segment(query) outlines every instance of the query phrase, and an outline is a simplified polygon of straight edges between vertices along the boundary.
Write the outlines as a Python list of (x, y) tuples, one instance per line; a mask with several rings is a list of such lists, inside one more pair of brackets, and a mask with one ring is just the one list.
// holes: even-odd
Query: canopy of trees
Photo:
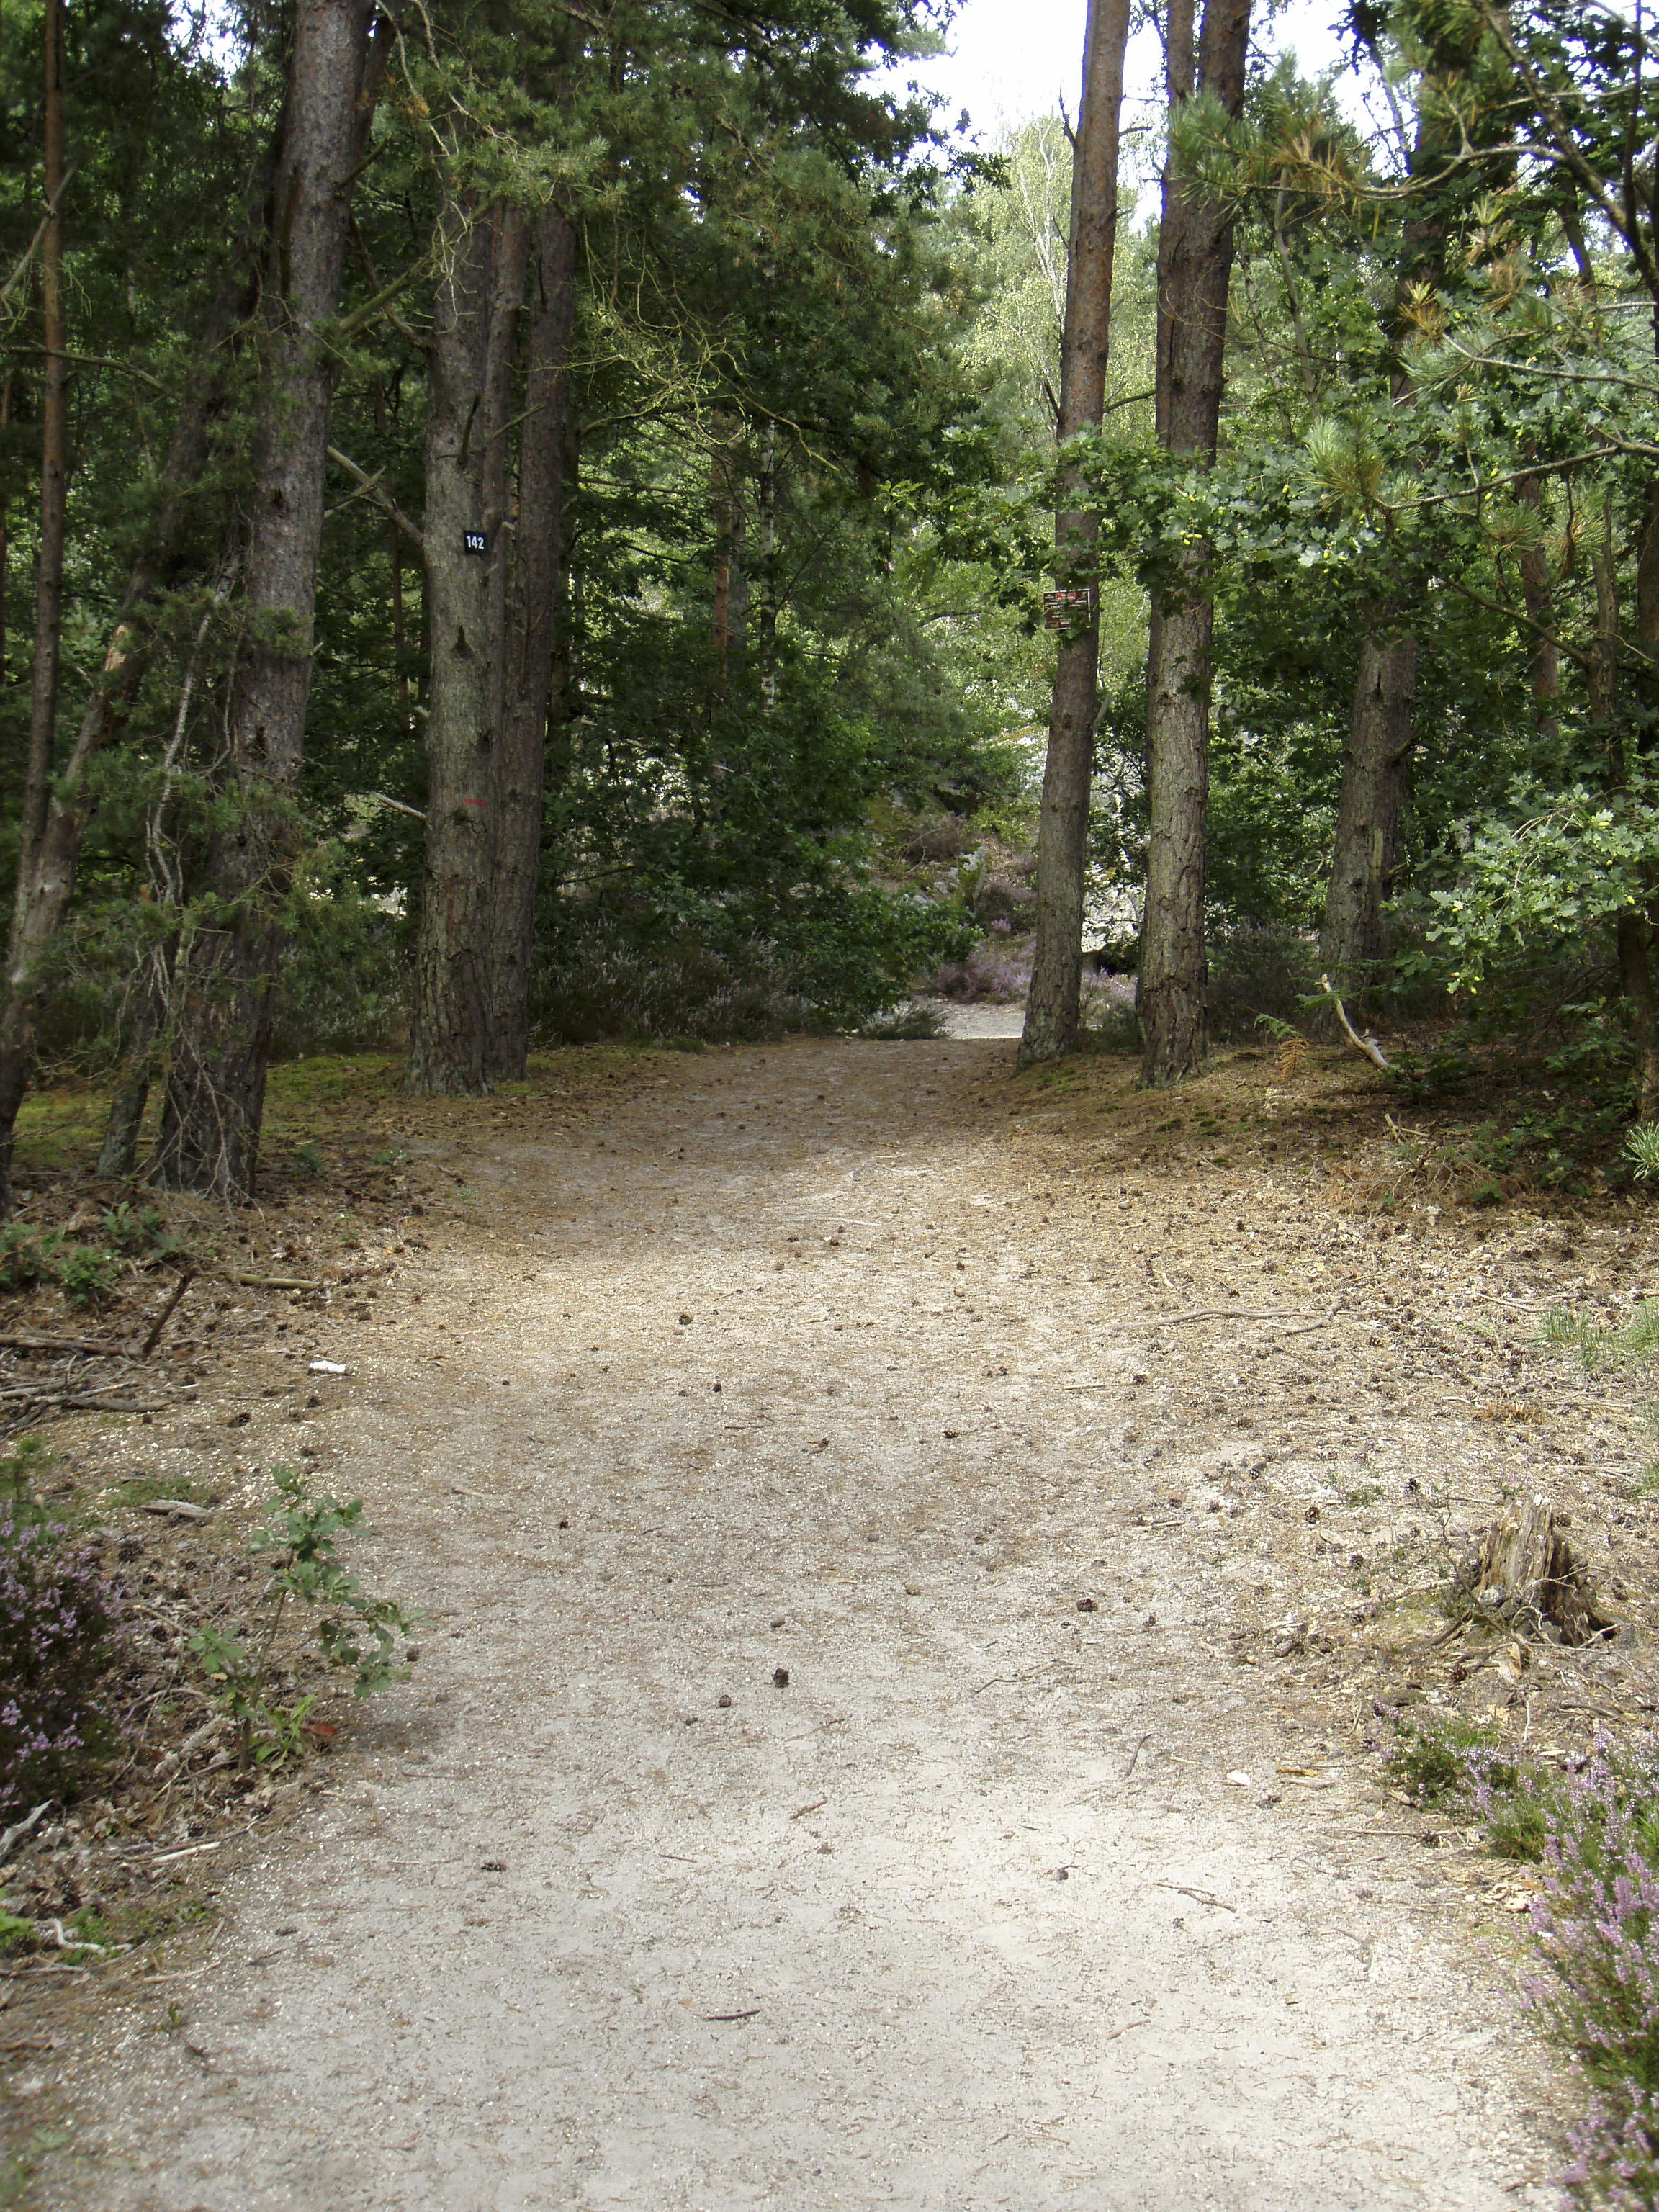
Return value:
[[(536, 1038), (866, 1024), (974, 939), (971, 872), (931, 866), (978, 837), (1036, 848), (1028, 1058), (1075, 1048), (1088, 919), (1116, 911), (1152, 1082), (1186, 1073), (1237, 1005), (1285, 1012), (1285, 984), (1553, 1030), (1644, 1117), (1659, 1113), (1659, 115), (1644, 25), (1620, 12), (1438, 0), (1352, 7), (1350, 70), (1315, 84), (1255, 51), (1248, 0), (1168, 0), (1163, 140), (1120, 159), (1127, 0), (1094, 0), (1077, 110), (971, 148), (877, 67), (937, 42), (923, 0), (556, 1), (403, 9), (389, 0), (297, 0), (206, 25), (144, 0), (0, 7), (0, 738), (10, 945), (0, 1023), (0, 1205), (17, 1108), (43, 1055), (115, 1073), (103, 1168), (243, 1198), (256, 1188), (265, 1068), (272, 1053), (397, 1034), (416, 1091), (470, 1093), (520, 1076)], [(1362, 73), (1389, 123), (1368, 137), (1345, 88)]]

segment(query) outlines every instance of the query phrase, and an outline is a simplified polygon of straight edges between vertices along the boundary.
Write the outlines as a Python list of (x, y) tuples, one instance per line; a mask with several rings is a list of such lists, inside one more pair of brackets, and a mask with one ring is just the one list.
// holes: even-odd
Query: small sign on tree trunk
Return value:
[(485, 532), (467, 530), (463, 532), (463, 551), (465, 556), (473, 557), (487, 557), (489, 547), (488, 535)]
[(1046, 591), (1043, 595), (1044, 626), (1048, 630), (1061, 630), (1073, 628), (1087, 622), (1095, 612), (1095, 587), (1089, 586)]

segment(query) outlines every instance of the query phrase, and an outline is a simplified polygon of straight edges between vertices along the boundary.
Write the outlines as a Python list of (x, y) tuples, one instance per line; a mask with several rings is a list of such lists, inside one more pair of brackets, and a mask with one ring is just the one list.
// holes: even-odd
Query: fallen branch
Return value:
[(10, 1335), (0, 1336), (0, 1350), (57, 1354), (71, 1353), (94, 1357), (131, 1358), (132, 1355), (119, 1346), (88, 1340), (69, 1339), (37, 1339)]
[(1145, 1326), (1175, 1326), (1201, 1320), (1228, 1319), (1258, 1321), (1292, 1320), (1308, 1322), (1316, 1326), (1324, 1326), (1333, 1316), (1310, 1316), (1304, 1310), (1253, 1310), (1227, 1308), (1195, 1310), (1172, 1316), (1150, 1316)]
[(1340, 998), (1336, 993), (1328, 975), (1322, 974), (1320, 979), (1322, 988), (1328, 994), (1340, 1024), (1352, 1044), (1382, 1071), (1389, 1073), (1391, 1066), (1373, 1036), (1361, 1036), (1352, 1026)]
[(226, 1279), (237, 1285), (281, 1291), (316, 1292), (326, 1287), (321, 1282), (305, 1279), (254, 1275), (228, 1269), (222, 1271)]
[(89, 1410), (105, 1413), (155, 1413), (167, 1410), (166, 1401), (112, 1401), (102, 1395), (53, 1392), (26, 1388), (0, 1392), (0, 1401), (26, 1403), (32, 1407), (52, 1407), (64, 1410)]
[(3, 1864), (17, 1844), (28, 1837), (56, 1801), (49, 1799), (40, 1803), (25, 1818), (0, 1833), (0, 1864)]
[(148, 1359), (155, 1349), (170, 1319), (194, 1278), (194, 1269), (187, 1269), (182, 1274), (147, 1335), (139, 1353), (140, 1359)]

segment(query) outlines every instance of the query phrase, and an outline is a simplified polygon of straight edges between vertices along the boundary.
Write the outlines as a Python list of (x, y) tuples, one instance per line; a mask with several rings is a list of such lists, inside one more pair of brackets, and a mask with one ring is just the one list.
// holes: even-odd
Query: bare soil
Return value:
[[(271, 1464), (305, 1460), (370, 1511), (365, 1578), (428, 1611), (413, 1680), (372, 1705), (322, 1705), (333, 1747), (263, 1780), (167, 1758), (41, 1834), (3, 1875), (15, 1908), (123, 1897), (132, 1949), (89, 1972), (24, 1958), (0, 1979), (4, 2122), (39, 2205), (145, 2209), (898, 2206), (1542, 2206), (1571, 2091), (1514, 2005), (1528, 1878), (1392, 1793), (1381, 1765), (1402, 1709), (1457, 1706), (1546, 1758), (1651, 1715), (1654, 1528), (1635, 1388), (1539, 1340), (1551, 1304), (1618, 1310), (1648, 1282), (1655, 1240), (1635, 1206), (1462, 1209), (1404, 1172), (1398, 1110), (1355, 1058), (1231, 1056), (1179, 1094), (1141, 1094), (1128, 1064), (1100, 1057), (1012, 1082), (1012, 1043), (971, 1040), (557, 1057), (520, 1096), (416, 1106), (373, 1066), (342, 1087), (324, 1187), (296, 1187), (219, 1243), (218, 1266), (272, 1274), (302, 1253), (322, 1291), (284, 1295), (225, 1282), (151, 1415), (58, 1425), (63, 1467), (116, 1541), (137, 1531), (163, 1662), (184, 1681), (188, 1620), (249, 1602), (234, 1568)], [(1550, 1493), (1622, 1621), (1620, 1642), (1572, 1654), (1454, 1626), (1441, 1608), (1450, 1559), (1517, 1492)], [(137, 1468), (150, 1492), (193, 1481), (210, 1517), (176, 1529), (118, 1502)]]

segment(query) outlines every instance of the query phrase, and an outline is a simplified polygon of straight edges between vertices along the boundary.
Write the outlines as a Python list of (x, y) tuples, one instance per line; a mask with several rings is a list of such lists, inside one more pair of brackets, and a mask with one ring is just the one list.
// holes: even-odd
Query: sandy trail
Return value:
[(1202, 1467), (1131, 1464), (1138, 1340), (1106, 1322), (1130, 1287), (1127, 1246), (1082, 1264), (1064, 1211), (1035, 1212), (1008, 1146), (960, 1114), (1010, 1048), (969, 1042), (907, 1046), (811, 1045), (693, 1058), (568, 1142), (501, 1137), (463, 1164), (480, 1224), (429, 1253), (420, 1299), (349, 1361), (329, 1471), (367, 1495), (378, 1530), (374, 1577), (430, 1610), (417, 1682), (371, 1711), (345, 1784), (234, 1879), (204, 1951), (112, 1999), (99, 2044), (98, 2100), (51, 2201), (172, 2211), (781, 2207), (1490, 2208), (1546, 2202), (1547, 2086), (1438, 1881), (1377, 1832), (1377, 1797), (1350, 1742), (1325, 1738), (1224, 1650), (1238, 1596), (1263, 1568), (1245, 1544), (1203, 1546)]

